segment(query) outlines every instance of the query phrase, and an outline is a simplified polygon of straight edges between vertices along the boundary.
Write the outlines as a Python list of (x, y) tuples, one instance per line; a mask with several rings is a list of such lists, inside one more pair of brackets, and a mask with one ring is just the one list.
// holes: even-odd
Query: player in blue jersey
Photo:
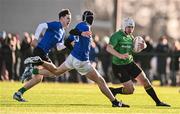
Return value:
[[(69, 39), (70, 39), (75, 42), (74, 45), (73, 49), (70, 54), (67, 58), (64, 63), (61, 64), (58, 68), (47, 62), (42, 60), (40, 57), (30, 57), (31, 61), (30, 61), (27, 59), (29, 63), (33, 64), (37, 63), (39, 64), (43, 64), (49, 70), (34, 68), (32, 71), (32, 73), (36, 75), (39, 74), (45, 75), (47, 76), (51, 76), (54, 74), (57, 76), (66, 72), (67, 71), (74, 69), (75, 69), (82, 75), (84, 75), (95, 82), (98, 86), (102, 93), (112, 102), (112, 106), (115, 107), (128, 107), (130, 106), (123, 103), (118, 101), (117, 101), (109, 89), (105, 81), (102, 77), (97, 71), (91, 64), (89, 60), (89, 55), (91, 44), (92, 37), (91, 36), (87, 37), (74, 35), (70, 35)], [(85, 11), (83, 14), (82, 19), (83, 21), (78, 24), (77, 25), (75, 28), (76, 31), (82, 32), (87, 31), (91, 31), (91, 26), (93, 22), (94, 18), (93, 13), (90, 11)]]
[[(69, 25), (71, 21), (71, 14), (69, 10), (67, 9), (63, 9), (59, 14), (59, 21), (55, 21), (46, 23), (39, 24), (39, 25), (36, 30), (35, 34), (35, 38), (32, 42), (32, 45), (35, 47), (33, 52), (34, 56), (38, 56), (42, 58), (41, 59), (48, 62), (52, 65), (55, 66), (51, 61), (49, 57), (48, 56), (49, 51), (54, 47), (57, 46), (57, 48), (63, 44), (65, 35), (65, 30)], [(13, 98), (14, 99), (21, 102), (25, 102), (26, 100), (22, 97), (23, 93), (31, 88), (42, 81), (43, 77), (43, 75), (39, 75), (35, 76), (26, 83), (25, 84), (25, 85), (16, 92), (14, 93)], [(33, 68), (33, 67), (34, 66), (30, 65), (26, 67), (24, 72), (22, 76), (22, 82), (24, 82), (26, 80), (28, 80), (29, 70)], [(81, 34), (85, 36), (86, 36), (86, 32), (76, 33), (78, 32), (74, 30), (70, 30), (72, 31), (72, 34), (81, 35)], [(39, 40), (40, 35), (45, 29), (45, 33), (41, 40), (40, 38)], [(91, 34), (88, 31), (87, 35)], [(44, 67), (47, 67), (43, 65), (41, 65)], [(40, 64), (35, 64), (38, 65)]]

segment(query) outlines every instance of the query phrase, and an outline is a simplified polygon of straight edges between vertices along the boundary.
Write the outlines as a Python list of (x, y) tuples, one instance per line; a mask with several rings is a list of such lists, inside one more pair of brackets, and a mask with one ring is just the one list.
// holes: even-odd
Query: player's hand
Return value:
[(85, 37), (89, 37), (93, 34), (92, 33), (91, 31), (84, 31), (86, 32), (82, 32), (81, 35)]
[(140, 43), (138, 43), (138, 47), (141, 49), (145, 49), (147, 46), (145, 42), (144, 41)]
[(121, 59), (127, 59), (129, 56), (129, 54), (127, 53), (123, 54), (120, 54), (118, 57)]

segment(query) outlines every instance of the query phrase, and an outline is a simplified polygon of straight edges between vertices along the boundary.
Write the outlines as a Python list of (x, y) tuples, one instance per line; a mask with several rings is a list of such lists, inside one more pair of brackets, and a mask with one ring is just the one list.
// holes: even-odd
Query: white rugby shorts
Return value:
[(81, 61), (77, 59), (73, 56), (70, 54), (65, 61), (65, 66), (70, 69), (76, 69), (81, 75), (85, 75), (92, 70), (93, 70), (93, 68), (89, 60), (85, 61)]

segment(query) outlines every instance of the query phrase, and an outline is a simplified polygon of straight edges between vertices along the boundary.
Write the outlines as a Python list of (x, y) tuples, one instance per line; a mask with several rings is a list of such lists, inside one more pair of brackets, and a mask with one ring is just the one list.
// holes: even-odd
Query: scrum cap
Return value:
[(127, 18), (125, 19), (124, 20), (122, 26), (122, 28), (125, 32), (125, 28), (129, 26), (135, 27), (135, 23), (133, 19), (131, 18)]
[(92, 25), (94, 19), (93, 12), (92, 12), (88, 10), (84, 12), (82, 17), (82, 21), (84, 21), (91, 25)]

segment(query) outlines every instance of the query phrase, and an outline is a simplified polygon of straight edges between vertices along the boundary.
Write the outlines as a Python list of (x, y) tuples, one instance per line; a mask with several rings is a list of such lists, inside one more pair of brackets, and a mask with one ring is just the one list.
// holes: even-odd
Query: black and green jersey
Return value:
[(114, 56), (113, 55), (112, 62), (114, 64), (119, 65), (123, 65), (131, 63), (133, 60), (132, 52), (133, 46), (133, 36), (131, 35), (127, 35), (121, 30), (120, 30), (116, 32), (110, 37), (110, 43), (108, 44), (112, 45), (115, 50), (121, 54), (129, 53), (129, 58), (125, 59), (119, 59), (118, 57)]

